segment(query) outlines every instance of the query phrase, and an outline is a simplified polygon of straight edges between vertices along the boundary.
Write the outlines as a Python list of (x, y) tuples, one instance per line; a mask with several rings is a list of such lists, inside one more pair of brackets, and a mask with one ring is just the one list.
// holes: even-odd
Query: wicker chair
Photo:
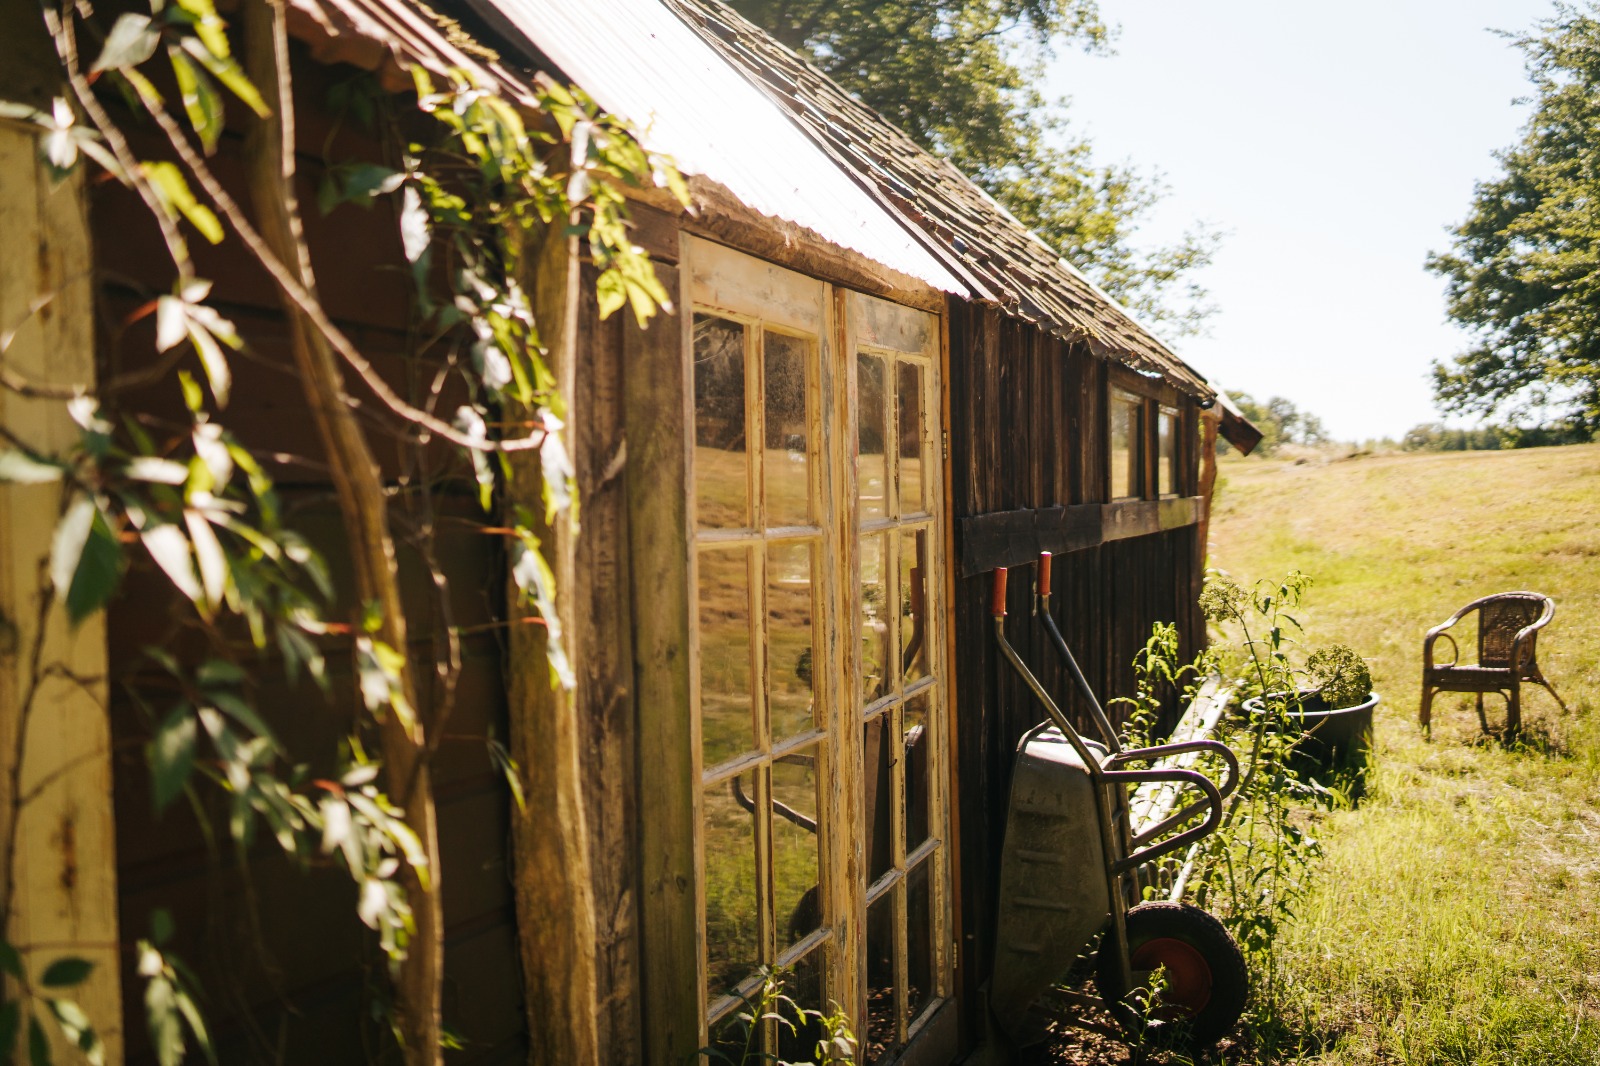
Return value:
[[(1431, 706), (1434, 694), (1441, 691), (1477, 693), (1476, 708), (1483, 732), (1492, 732), (1484, 713), (1484, 694), (1496, 691), (1505, 697), (1507, 706), (1504, 736), (1515, 736), (1519, 730), (1521, 713), (1520, 683), (1529, 682), (1545, 687), (1566, 713), (1566, 704), (1540, 671), (1536, 658), (1537, 633), (1553, 619), (1555, 605), (1551, 597), (1523, 590), (1486, 596), (1466, 605), (1445, 622), (1429, 630), (1425, 636), (1422, 693), (1418, 720), (1425, 731), (1431, 730)], [(1478, 612), (1478, 663), (1461, 664), (1459, 647), (1447, 630), (1473, 612)], [(1453, 659), (1447, 663), (1435, 663), (1434, 646), (1440, 639), (1450, 642)]]

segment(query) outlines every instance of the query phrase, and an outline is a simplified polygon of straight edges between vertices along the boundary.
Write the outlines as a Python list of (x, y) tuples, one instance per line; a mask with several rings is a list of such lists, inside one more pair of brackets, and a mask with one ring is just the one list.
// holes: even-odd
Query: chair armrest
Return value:
[(1523, 665), (1525, 648), (1535, 642), (1537, 632), (1548, 624), (1554, 617), (1554, 601), (1546, 598), (1541, 614), (1535, 621), (1518, 631), (1513, 639), (1511, 651), (1511, 666), (1514, 671), (1520, 671)]
[(1442, 637), (1450, 642), (1453, 652), (1453, 657), (1450, 663), (1441, 665), (1455, 665), (1459, 660), (1459, 648), (1453, 638), (1446, 632), (1474, 607), (1470, 606), (1459, 611), (1448, 620), (1428, 630), (1425, 635), (1423, 653), (1425, 670), (1432, 670), (1435, 666), (1433, 652), (1435, 642)]

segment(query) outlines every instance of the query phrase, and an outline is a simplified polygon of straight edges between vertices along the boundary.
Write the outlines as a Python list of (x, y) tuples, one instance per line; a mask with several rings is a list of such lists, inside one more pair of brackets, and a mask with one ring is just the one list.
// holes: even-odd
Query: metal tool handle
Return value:
[(1221, 758), (1227, 770), (1225, 781), (1217, 787), (1220, 796), (1224, 798), (1232, 794), (1239, 781), (1240, 773), (1237, 756), (1226, 744), (1211, 740), (1190, 740), (1119, 752), (1108, 758), (1106, 765), (1108, 769), (1113, 769), (1125, 763), (1135, 761), (1151, 761), (1189, 752), (1208, 752)]
[(1206, 820), (1200, 825), (1184, 831), (1160, 843), (1139, 849), (1113, 864), (1113, 873), (1120, 874), (1209, 835), (1219, 826), (1223, 815), (1221, 794), (1208, 778), (1196, 771), (1180, 769), (1159, 769), (1142, 771), (1112, 770), (1104, 772), (1103, 777), (1106, 781), (1137, 784), (1152, 782), (1173, 782), (1191, 785), (1201, 790), (1205, 795), (1188, 809), (1189, 814), (1197, 813), (1201, 809), (1206, 809)]

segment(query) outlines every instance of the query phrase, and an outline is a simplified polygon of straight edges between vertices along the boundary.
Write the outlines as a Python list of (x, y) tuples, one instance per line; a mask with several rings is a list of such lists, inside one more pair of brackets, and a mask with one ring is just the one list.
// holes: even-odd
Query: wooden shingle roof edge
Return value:
[(711, 45), (770, 93), (810, 135), (917, 231), (948, 267), (971, 285), (975, 299), (994, 304), (1065, 339), (1085, 342), (1096, 354), (1161, 377), (1204, 401), (1215, 397), (1216, 389), (1132, 316), (949, 161), (929, 153), (897, 127), (846, 92), (820, 70), (718, 0), (662, 0)]
[[(925, 151), (891, 123), (852, 98), (825, 75), (716, 0), (663, 0), (679, 17), (774, 97), (819, 144), (895, 211), (973, 289), (975, 297), (1070, 340), (1083, 340), (1093, 352), (1169, 381), (1212, 406), (1219, 392), (952, 164)], [(452, 21), (418, 0), (289, 0), (289, 28), (320, 63), (342, 62), (376, 72), (386, 89), (403, 92), (412, 86), (407, 68), (414, 64), (439, 75), (462, 69), (522, 107), (536, 109), (531, 87), (537, 75), (511, 66)], [(1247, 451), (1261, 435), (1235, 408), (1222, 418), (1221, 434)], [(881, 277), (863, 277), (866, 289), (882, 291), (906, 279), (886, 269)], [(844, 125), (826, 121), (831, 111), (872, 135), (853, 139)], [(783, 237), (786, 244), (802, 240), (820, 249), (829, 243), (808, 231)], [(538, 55), (526, 60), (543, 67)]]

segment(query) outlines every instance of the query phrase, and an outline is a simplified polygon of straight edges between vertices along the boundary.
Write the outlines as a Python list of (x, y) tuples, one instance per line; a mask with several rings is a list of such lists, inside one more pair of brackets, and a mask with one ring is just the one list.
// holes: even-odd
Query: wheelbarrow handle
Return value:
[(1221, 758), (1225, 765), (1227, 772), (1224, 782), (1217, 787), (1221, 797), (1225, 798), (1232, 794), (1238, 783), (1240, 774), (1237, 756), (1225, 743), (1209, 740), (1190, 740), (1137, 749), (1131, 749), (1114, 754), (1105, 764), (1108, 769), (1113, 769), (1131, 761), (1151, 761), (1189, 752), (1208, 752)]
[(1154, 782), (1172, 782), (1191, 785), (1201, 790), (1205, 795), (1188, 809), (1191, 815), (1203, 806), (1207, 809), (1205, 822), (1166, 840), (1135, 851), (1113, 864), (1113, 873), (1120, 874), (1187, 845), (1208, 835), (1219, 826), (1223, 815), (1221, 794), (1211, 781), (1197, 771), (1173, 768), (1136, 771), (1124, 770), (1107, 770), (1102, 777), (1109, 782), (1124, 782), (1135, 784)]
[(1007, 568), (1002, 567), (992, 570), (991, 601), (991, 614), (997, 620), (1006, 617), (1007, 580), (1008, 574)]
[(1052, 591), (1052, 552), (1044, 551), (1039, 554), (1037, 577), (1038, 595), (1046, 597), (1050, 596)]

